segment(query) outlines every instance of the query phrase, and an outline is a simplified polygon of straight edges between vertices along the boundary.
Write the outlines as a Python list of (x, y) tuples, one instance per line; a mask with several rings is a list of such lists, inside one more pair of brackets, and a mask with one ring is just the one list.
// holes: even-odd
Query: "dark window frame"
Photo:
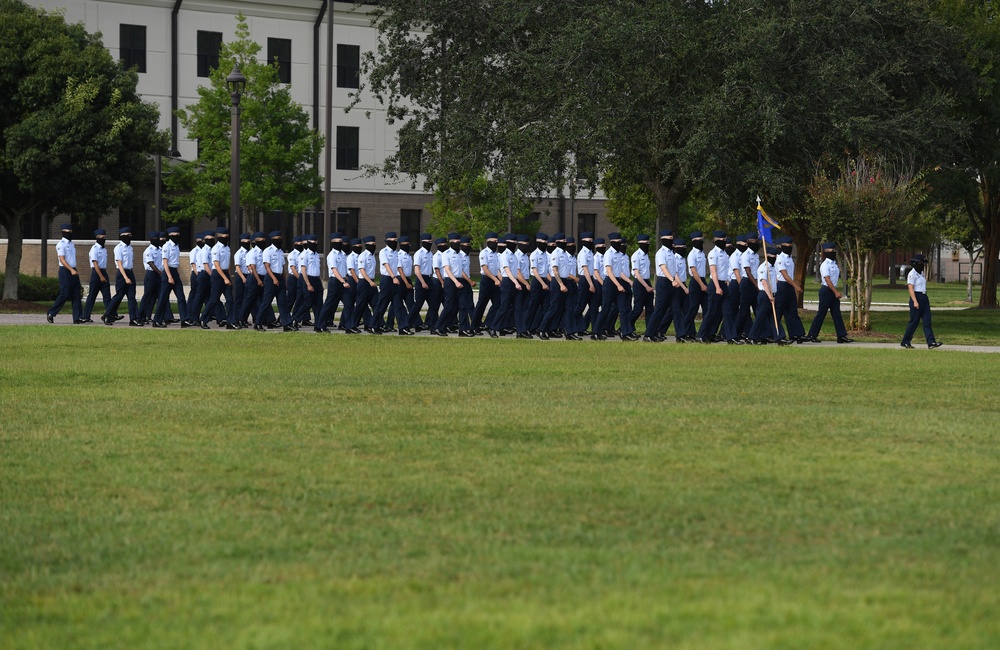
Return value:
[(119, 59), (126, 69), (136, 68), (139, 73), (147, 72), (146, 47), (146, 26), (121, 23), (119, 27)]
[(577, 233), (586, 232), (595, 232), (596, 226), (596, 213), (577, 213)]
[(335, 231), (341, 233), (346, 240), (359, 237), (360, 208), (336, 208), (336, 226)]
[(421, 209), (400, 209), (400, 221), (399, 236), (405, 235), (409, 236), (411, 244), (414, 248), (419, 245), (423, 212)]
[(360, 148), (360, 128), (349, 126), (336, 126), (336, 157), (335, 168), (339, 170), (359, 170)]
[(273, 65), (277, 60), (278, 68), (278, 78), (280, 83), (291, 84), (292, 60), (292, 40), (283, 38), (269, 37), (267, 40), (268, 65)]
[(218, 69), (223, 34), (220, 32), (216, 32), (204, 30), (198, 30), (196, 38), (197, 42), (197, 77), (209, 77), (212, 69)]
[(337, 44), (337, 88), (359, 89), (360, 85), (360, 46), (347, 44)]

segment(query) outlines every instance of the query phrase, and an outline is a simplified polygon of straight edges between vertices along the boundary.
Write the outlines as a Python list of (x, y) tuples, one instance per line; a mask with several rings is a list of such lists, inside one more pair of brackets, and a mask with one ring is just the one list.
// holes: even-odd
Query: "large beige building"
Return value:
[[(105, 45), (117, 57), (139, 68), (138, 92), (160, 106), (160, 127), (171, 133), (173, 157), (184, 160), (197, 158), (197, 147), (172, 113), (197, 101), (197, 88), (208, 83), (208, 69), (217, 66), (219, 44), (235, 37), (237, 13), (246, 15), (252, 38), (262, 46), (261, 60), (279, 59), (283, 80), (289, 84), (293, 99), (305, 108), (317, 129), (324, 132), (326, 113), (326, 33), (328, 16), (325, 0), (28, 0), (29, 4), (63, 12), (68, 21), (82, 23), (89, 32), (101, 32)], [(329, 228), (353, 235), (382, 235), (388, 229), (413, 235), (428, 227), (428, 195), (412, 187), (411, 180), (364, 176), (358, 169), (367, 164), (378, 163), (397, 149), (396, 125), (389, 125), (382, 106), (369, 94), (363, 93), (357, 108), (344, 112), (360, 82), (360, 62), (365, 53), (376, 50), (377, 35), (364, 11), (353, 4), (336, 2), (332, 17), (334, 25), (332, 128), (332, 169), (320, 171), (330, 184), (333, 208)], [(605, 220), (603, 200), (571, 199), (554, 195), (536, 208), (541, 229), (550, 233), (560, 229), (572, 235), (586, 229), (604, 233), (613, 227)], [(160, 226), (156, 193), (151, 185), (141, 203), (112, 211), (97, 223), (84, 225), (78, 239), (87, 240), (93, 227), (104, 227), (114, 234), (120, 225), (132, 225), (138, 241)], [(299, 214), (266, 214), (263, 225), (297, 233), (322, 231), (322, 205)], [(37, 273), (37, 255), (30, 250), (43, 238), (39, 218), (26, 223), (25, 273)], [(186, 235), (215, 224), (186, 224)], [(54, 220), (45, 237), (58, 237), (58, 219)], [(55, 264), (49, 259), (48, 272), (54, 272)], [(162, 167), (169, 169), (170, 159), (165, 159)]]

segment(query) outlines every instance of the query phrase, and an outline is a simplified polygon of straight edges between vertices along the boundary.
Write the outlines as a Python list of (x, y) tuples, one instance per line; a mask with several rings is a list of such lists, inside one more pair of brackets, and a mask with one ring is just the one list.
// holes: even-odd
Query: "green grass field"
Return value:
[(1000, 637), (1000, 408), (996, 396), (1000, 367), (994, 354), (849, 347), (742, 347), (287, 335), (33, 326), (0, 328), (0, 648), (940, 648), (995, 648)]

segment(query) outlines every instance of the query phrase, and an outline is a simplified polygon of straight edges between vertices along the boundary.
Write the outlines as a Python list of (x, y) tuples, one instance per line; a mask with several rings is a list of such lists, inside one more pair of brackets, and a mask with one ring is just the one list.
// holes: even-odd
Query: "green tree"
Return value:
[(0, 104), (0, 223), (8, 232), (3, 299), (16, 299), (23, 240), (21, 219), (30, 214), (64, 215), (77, 219), (103, 215), (111, 208), (122, 203), (152, 178), (152, 154), (166, 152), (167, 135), (157, 130), (159, 115), (156, 104), (142, 102), (136, 91), (137, 73), (123, 69), (103, 45), (100, 34), (88, 34), (81, 24), (68, 25), (61, 15), (29, 7), (19, 0), (0, 0), (0, 94), (5, 98)]
[(228, 215), (230, 206), (231, 136), (231, 101), (225, 80), (235, 64), (248, 80), (241, 101), (240, 199), (248, 229), (253, 227), (262, 211), (299, 211), (320, 201), (320, 177), (314, 164), (323, 146), (323, 138), (309, 127), (308, 115), (301, 106), (292, 101), (288, 86), (278, 82), (277, 62), (261, 63), (256, 59), (262, 47), (251, 39), (246, 20), (242, 13), (237, 16), (236, 40), (221, 45), (219, 67), (210, 72), (210, 86), (198, 88), (199, 101), (186, 109), (178, 110), (179, 121), (200, 144), (200, 157), (174, 167), (166, 180), (167, 187), (178, 193), (165, 212), (171, 219), (190, 220), (206, 217), (221, 218)]
[(849, 279), (851, 306), (850, 329), (869, 330), (874, 264), (878, 255), (904, 243), (907, 235), (907, 225), (912, 222), (927, 194), (926, 186), (916, 173), (912, 164), (895, 163), (882, 156), (861, 155), (849, 159), (832, 170), (819, 169), (809, 189), (809, 211), (815, 236), (836, 240), (845, 254)]
[[(429, 231), (436, 236), (446, 236), (450, 231), (472, 236), (473, 245), (479, 248), (483, 246), (485, 233), (491, 231), (504, 234), (512, 223), (511, 232), (534, 235), (538, 227), (537, 222), (526, 220), (533, 208), (529, 202), (521, 200), (511, 201), (506, 186), (502, 183), (488, 179), (485, 175), (481, 174), (449, 183), (436, 189), (434, 201), (427, 206), (430, 213)], [(513, 221), (508, 220), (511, 212), (515, 215)]]
[(975, 76), (969, 85), (975, 92), (962, 98), (966, 99), (959, 107), (958, 114), (972, 126), (971, 137), (964, 141), (963, 155), (953, 167), (966, 186), (976, 191), (977, 197), (964, 202), (964, 207), (973, 227), (982, 241), (983, 279), (978, 304), (980, 308), (997, 308), (998, 260), (1000, 256), (1000, 139), (997, 135), (1000, 130), (1000, 3), (996, 0), (940, 0), (934, 4), (937, 14), (957, 29), (963, 40), (965, 59)]

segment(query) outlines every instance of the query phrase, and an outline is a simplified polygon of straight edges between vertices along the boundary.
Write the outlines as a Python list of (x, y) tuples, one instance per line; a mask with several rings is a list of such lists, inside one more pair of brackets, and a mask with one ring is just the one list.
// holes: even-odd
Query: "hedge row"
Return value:
[[(19, 279), (18, 299), (25, 301), (53, 301), (59, 296), (59, 287), (57, 278), (51, 277), (43, 277), (20, 274)], [(5, 283), (5, 275), (0, 272), (0, 288)]]

